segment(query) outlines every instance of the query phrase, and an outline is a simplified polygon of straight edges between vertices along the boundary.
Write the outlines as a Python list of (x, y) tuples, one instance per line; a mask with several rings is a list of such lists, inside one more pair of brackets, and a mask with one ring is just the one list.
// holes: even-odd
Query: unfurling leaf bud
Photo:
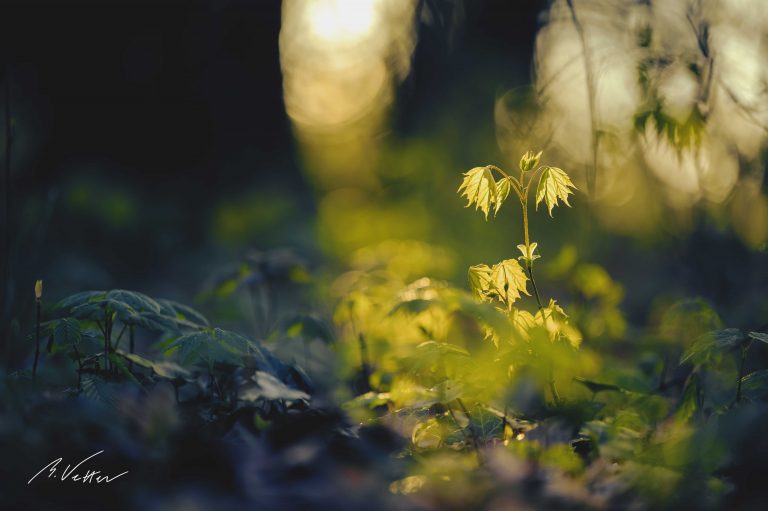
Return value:
[(41, 280), (36, 280), (35, 286), (34, 291), (35, 289), (35, 296), (36, 300), (40, 300), (42, 296), (43, 290), (43, 281)]
[(540, 258), (539, 254), (534, 254), (538, 243), (534, 242), (528, 246), (521, 244), (517, 246), (523, 255), (518, 257), (518, 259), (525, 261), (528, 266), (530, 266), (534, 260)]
[(542, 152), (534, 153), (532, 151), (528, 151), (521, 157), (520, 164), (520, 169), (524, 172), (529, 171), (537, 167), (541, 158)]

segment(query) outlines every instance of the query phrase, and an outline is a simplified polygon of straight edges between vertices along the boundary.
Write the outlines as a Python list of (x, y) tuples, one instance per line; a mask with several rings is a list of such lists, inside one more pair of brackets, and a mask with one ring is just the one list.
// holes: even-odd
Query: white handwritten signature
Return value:
[(101, 450), (84, 459), (74, 466), (68, 465), (62, 472), (60, 476), (57, 476), (58, 466), (62, 462), (62, 458), (57, 458), (44, 467), (28, 481), (28, 485), (44, 472), (48, 471), (47, 478), (59, 479), (64, 482), (68, 479), (74, 482), (80, 482), (84, 484), (99, 483), (109, 483), (122, 476), (128, 473), (128, 471), (112, 476), (106, 475), (101, 475), (101, 470), (85, 470), (85, 472), (75, 472), (81, 465), (105, 451)]

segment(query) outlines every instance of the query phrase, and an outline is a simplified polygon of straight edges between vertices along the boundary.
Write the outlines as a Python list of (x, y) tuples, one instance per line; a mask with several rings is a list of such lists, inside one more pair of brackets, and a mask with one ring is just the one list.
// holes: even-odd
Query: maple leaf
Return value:
[(509, 194), (511, 187), (509, 179), (503, 178), (496, 182), (497, 192), (497, 197), (495, 203), (494, 216), (497, 215), (504, 201), (505, 201)]
[(576, 189), (568, 176), (563, 170), (556, 167), (545, 167), (540, 177), (536, 193), (536, 209), (541, 201), (546, 202), (550, 216), (552, 216), (552, 209), (558, 205), (558, 200), (562, 200), (569, 208), (568, 195), (573, 193), (570, 188)]
[(522, 267), (516, 259), (507, 259), (493, 266), (491, 273), (491, 284), (500, 297), (501, 301), (505, 303), (508, 309), (512, 309), (512, 303), (520, 297), (520, 292), (530, 296), (527, 290), (527, 277)]
[(535, 323), (545, 328), (547, 331), (551, 340), (564, 340), (570, 343), (572, 347), (576, 348), (580, 345), (582, 338), (580, 332), (568, 323), (568, 316), (559, 304), (554, 299), (550, 299), (549, 304), (545, 307), (538, 310), (534, 318)]
[(478, 265), (470, 266), (468, 273), (469, 281), (471, 290), (480, 298), (487, 298), (487, 293), (491, 287), (492, 284), (491, 279), (491, 275), (492, 269), (487, 265), (482, 264)]
[[(499, 195), (497, 184), (493, 177), (492, 172), (489, 167), (476, 167), (462, 174), (465, 176), (457, 192), (468, 199), (467, 208), (475, 203), (475, 208), (481, 210), (484, 214), (487, 221), (488, 214), (494, 203), (497, 203)], [(498, 211), (499, 204), (495, 211)]]

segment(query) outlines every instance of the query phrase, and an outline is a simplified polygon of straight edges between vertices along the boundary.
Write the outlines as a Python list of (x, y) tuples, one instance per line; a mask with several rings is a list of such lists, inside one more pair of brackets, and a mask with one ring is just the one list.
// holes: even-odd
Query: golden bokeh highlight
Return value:
[(305, 168), (317, 187), (327, 190), (349, 186), (375, 190), (377, 182), (372, 169), (378, 153), (382, 135), (387, 129), (386, 122), (396, 84), (409, 73), (411, 52), (415, 43), (414, 14), (415, 4), (414, 0), (284, 0), (279, 44), (286, 110), (292, 122), (300, 147)]

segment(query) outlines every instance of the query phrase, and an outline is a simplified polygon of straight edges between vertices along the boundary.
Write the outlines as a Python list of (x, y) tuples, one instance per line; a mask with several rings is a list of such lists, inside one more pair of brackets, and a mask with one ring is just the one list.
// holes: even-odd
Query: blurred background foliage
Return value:
[[(3, 229), (1, 326), (3, 371), (20, 375), (32, 365), (35, 279), (44, 279), (43, 315), (54, 316), (53, 304), (78, 290), (128, 288), (194, 305), (216, 324), (264, 342), (278, 357), (305, 370), (321, 403), (343, 408), (353, 422), (375, 423), (355, 450), (330, 433), (342, 416), (269, 417), (286, 430), (235, 454), (216, 453), (213, 441), (200, 450), (230, 470), (248, 499), (265, 498), (273, 508), (291, 494), (341, 507), (322, 487), (343, 493), (350, 476), (358, 489), (343, 506), (358, 508), (371, 495), (387, 495), (380, 507), (523, 509), (527, 506), (602, 507), (634, 504), (628, 488), (641, 489), (643, 507), (715, 506), (734, 484), (742, 489), (731, 503), (753, 505), (762, 494), (749, 473), (765, 464), (748, 450), (767, 412), (758, 371), (768, 366), (768, 354), (759, 341), (750, 345), (746, 369), (737, 355), (716, 353), (694, 366), (677, 364), (682, 355), (711, 331), (768, 332), (768, 187), (765, 176), (768, 129), (768, 16), (760, 0), (579, 1), (427, 0), (234, 0), (119, 6), (14, 2), (2, 7)], [(465, 294), (467, 266), (516, 256), (523, 222), (510, 206), (488, 223), (457, 199), (461, 171), (490, 163), (512, 171), (525, 150), (544, 150), (548, 162), (567, 170), (579, 189), (570, 210), (532, 214), (531, 225), (540, 255), (537, 280), (542, 295), (557, 299), (584, 340), (579, 350), (543, 342), (533, 355), (483, 338), (496, 317)], [(153, 449), (170, 437), (166, 462), (183, 472), (181, 420), (165, 388), (144, 396), (122, 395), (120, 444), (140, 429)], [(5, 437), (32, 421), (40, 425), (26, 445), (49, 445), (44, 432), (85, 421), (106, 432), (112, 414), (80, 402), (68, 425), (44, 423), (36, 407), (21, 419), (6, 407)], [(148, 485), (135, 502), (144, 509), (183, 508), (186, 497), (209, 506), (231, 492), (226, 475), (207, 493), (184, 488), (170, 495)], [(726, 414), (741, 376), (756, 372), (744, 385), (750, 403)], [(546, 385), (553, 371), (559, 375), (560, 409), (551, 413), (553, 395)], [(268, 451), (280, 478), (252, 460)], [(163, 465), (147, 453), (133, 458), (149, 471)], [(478, 440), (508, 447), (487, 452), (469, 446)], [(23, 392), (11, 380), (2, 395)], [(148, 336), (138, 346), (151, 350), (157, 340)], [(312, 473), (297, 484), (296, 466)], [(745, 332), (728, 349), (747, 346)], [(410, 461), (388, 455), (406, 449)], [(487, 471), (467, 473), (479, 460)]]

